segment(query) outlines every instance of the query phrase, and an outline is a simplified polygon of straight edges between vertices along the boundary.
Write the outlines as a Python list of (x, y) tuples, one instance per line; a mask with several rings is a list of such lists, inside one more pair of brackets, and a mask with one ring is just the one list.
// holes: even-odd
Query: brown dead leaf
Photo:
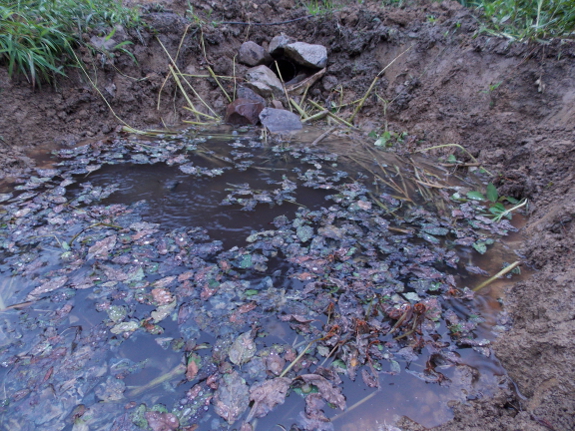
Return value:
[(112, 235), (101, 240), (96, 242), (93, 246), (89, 248), (86, 260), (89, 260), (93, 258), (106, 259), (109, 257), (109, 253), (114, 247), (116, 243), (117, 239), (117, 235)]
[(317, 387), (322, 397), (328, 402), (343, 410), (345, 409), (346, 405), (345, 397), (341, 394), (341, 388), (333, 386), (328, 380), (321, 376), (316, 374), (305, 374), (298, 377), (306, 383), (311, 384)]
[(255, 402), (249, 415), (260, 418), (266, 416), (276, 405), (284, 403), (287, 392), (293, 380), (285, 377), (279, 377), (271, 380), (268, 380), (254, 384), (250, 389), (250, 400)]

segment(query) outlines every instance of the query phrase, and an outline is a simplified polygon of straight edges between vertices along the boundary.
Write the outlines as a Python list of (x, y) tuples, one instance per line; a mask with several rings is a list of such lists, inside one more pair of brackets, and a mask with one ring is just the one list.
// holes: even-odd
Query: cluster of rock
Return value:
[[(284, 132), (302, 129), (302, 125), (299, 116), (283, 108), (283, 103), (290, 104), (286, 97), (297, 94), (301, 94), (314, 83), (324, 75), (327, 63), (327, 49), (323, 46), (296, 41), (282, 33), (272, 39), (267, 50), (255, 42), (249, 41), (242, 44), (239, 50), (238, 61), (243, 64), (252, 67), (244, 73), (245, 82), (238, 88), (236, 100), (228, 105), (226, 113), (226, 123), (238, 125), (255, 125), (260, 122), (271, 132)], [(286, 83), (283, 79), (289, 79)]]

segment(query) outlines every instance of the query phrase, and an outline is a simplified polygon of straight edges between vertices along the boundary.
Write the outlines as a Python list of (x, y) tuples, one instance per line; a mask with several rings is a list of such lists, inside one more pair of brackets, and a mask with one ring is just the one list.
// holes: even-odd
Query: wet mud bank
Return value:
[[(307, 18), (307, 11), (291, 2), (223, 2), (199, 2), (196, 11), (204, 25), (193, 24), (183, 39), (189, 19), (183, 17), (186, 8), (176, 2), (160, 13), (151, 8), (144, 18), (151, 28), (140, 35), (125, 34), (135, 42), (131, 50), (139, 63), (135, 65), (128, 56), (118, 56), (106, 61), (83, 52), (84, 59), (95, 66), (88, 72), (117, 115), (133, 127), (156, 128), (177, 124), (190, 117), (173, 81), (164, 84), (169, 62), (159, 40), (173, 56), (181, 45), (178, 66), (191, 74), (204, 75), (206, 63), (219, 75), (240, 75), (244, 66), (233, 64), (239, 45), (249, 39), (264, 45), (281, 31), (300, 40), (323, 44), (328, 48), (327, 75), (310, 90), (310, 97), (323, 104), (335, 99), (347, 103), (362, 97), (378, 73), (390, 64), (376, 88), (379, 96), (369, 98), (355, 123), (364, 134), (385, 129), (406, 137), (393, 148), (404, 153), (447, 144), (459, 144), (492, 173), (500, 194), (529, 199), (529, 219), (522, 231), (525, 240), (520, 255), (535, 272), (529, 279), (517, 283), (505, 293), (504, 305), (511, 318), (511, 327), (495, 341), (494, 351), (517, 388), (506, 386), (493, 395), (452, 404), (454, 419), (436, 429), (452, 430), (477, 429), (567, 430), (575, 428), (575, 370), (575, 317), (572, 305), (575, 301), (573, 258), (575, 199), (574, 177), (575, 49), (571, 42), (535, 46), (477, 34), (477, 19), (455, 2), (431, 3), (407, 9), (381, 8), (377, 2)], [(25, 81), (9, 80), (5, 68), (1, 68), (0, 145), (4, 178), (29, 173), (34, 163), (24, 155), (30, 148), (74, 146), (88, 138), (103, 145), (112, 140), (119, 123), (85, 75), (79, 70), (69, 70), (69, 79), (58, 80), (54, 88), (31, 89)], [(212, 79), (200, 78), (193, 82), (197, 92), (221, 113), (227, 102)], [(429, 152), (446, 157), (452, 153), (462, 163), (474, 163), (467, 153), (446, 147)], [(423, 429), (406, 418), (395, 425), (403, 429)], [(253, 22), (261, 24), (299, 19), (279, 26), (237, 24)], [(205, 25), (210, 20), (229, 22), (215, 26)], [(200, 36), (205, 40), (205, 54), (201, 47)]]

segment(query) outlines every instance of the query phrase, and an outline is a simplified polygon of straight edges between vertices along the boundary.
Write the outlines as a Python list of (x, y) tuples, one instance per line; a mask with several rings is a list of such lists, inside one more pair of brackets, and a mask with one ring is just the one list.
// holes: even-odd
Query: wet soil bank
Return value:
[[(234, 75), (234, 58), (241, 43), (248, 40), (264, 44), (281, 31), (302, 41), (324, 44), (329, 50), (328, 73), (309, 93), (320, 104), (335, 98), (351, 102), (363, 96), (376, 74), (395, 59), (377, 86), (378, 97), (370, 98), (356, 123), (363, 134), (386, 127), (398, 133), (407, 132), (407, 138), (395, 148), (403, 152), (444, 144), (460, 144), (495, 175), (500, 194), (529, 199), (530, 219), (523, 230), (525, 241), (521, 252), (526, 264), (537, 270), (529, 280), (517, 283), (506, 293), (505, 306), (513, 321), (511, 330), (500, 338), (494, 349), (519, 391), (504, 386), (496, 396), (454, 405), (455, 419), (437, 429), (450, 430), (575, 430), (575, 267), (573, 261), (575, 198), (573, 166), (575, 162), (575, 44), (557, 42), (536, 46), (478, 34), (477, 18), (454, 2), (428, 3), (402, 9), (380, 7), (380, 2), (369, 1), (319, 16), (307, 17), (308, 11), (292, 1), (195, 1), (195, 16), (206, 21), (201, 25), (184, 17), (185, 5), (175, 2), (162, 8), (150, 7), (144, 19), (150, 28), (140, 33), (124, 32), (135, 43), (129, 47), (138, 61), (136, 65), (128, 55), (105, 57), (83, 52), (90, 76), (118, 116), (133, 127), (154, 128), (178, 124), (189, 116), (172, 80), (163, 85), (169, 62), (158, 40), (174, 55), (182, 43), (177, 65), (191, 74), (204, 74), (206, 61), (219, 75)], [(24, 172), (34, 163), (24, 155), (32, 148), (71, 146), (87, 139), (108, 140), (120, 124), (82, 71), (72, 68), (67, 79), (58, 79), (55, 85), (32, 90), (25, 80), (10, 80), (4, 67), (0, 69), (0, 167), (3, 178)], [(214, 81), (198, 78), (194, 88), (222, 114), (227, 103)], [(398, 426), (402, 429), (423, 429), (405, 418)], [(303, 18), (283, 25), (250, 25), (244, 23), (267, 24)], [(198, 41), (205, 39), (206, 57)], [(246, 69), (236, 64), (237, 77)], [(457, 159), (466, 161), (466, 154), (456, 153)], [(225, 21), (229, 24), (209, 25), (212, 21)], [(187, 36), (182, 39), (186, 26), (191, 23)], [(445, 147), (443, 153), (453, 152), (453, 147)]]

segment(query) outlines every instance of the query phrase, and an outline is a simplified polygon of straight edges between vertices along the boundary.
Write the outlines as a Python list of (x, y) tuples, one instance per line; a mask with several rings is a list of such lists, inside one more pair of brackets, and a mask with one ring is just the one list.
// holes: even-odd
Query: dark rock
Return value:
[(315, 45), (302, 42), (288, 43), (284, 48), (284, 54), (302, 66), (321, 69), (327, 66), (327, 49), (321, 45)]
[(237, 90), (237, 99), (247, 99), (255, 101), (260, 102), (265, 105), (266, 102), (264, 98), (251, 89), (246, 87), (239, 87)]
[(271, 63), (272, 59), (270, 55), (263, 47), (252, 41), (249, 41), (242, 44), (239, 50), (238, 61), (243, 64), (250, 66), (266, 65)]
[(236, 99), (235, 101), (229, 104), (226, 110), (225, 122), (234, 125), (256, 125), (259, 121), (259, 114), (261, 113), (265, 106), (262, 102), (246, 99)]
[(289, 132), (302, 129), (302, 124), (298, 115), (283, 109), (264, 108), (259, 115), (259, 118), (262, 124), (272, 133)]

